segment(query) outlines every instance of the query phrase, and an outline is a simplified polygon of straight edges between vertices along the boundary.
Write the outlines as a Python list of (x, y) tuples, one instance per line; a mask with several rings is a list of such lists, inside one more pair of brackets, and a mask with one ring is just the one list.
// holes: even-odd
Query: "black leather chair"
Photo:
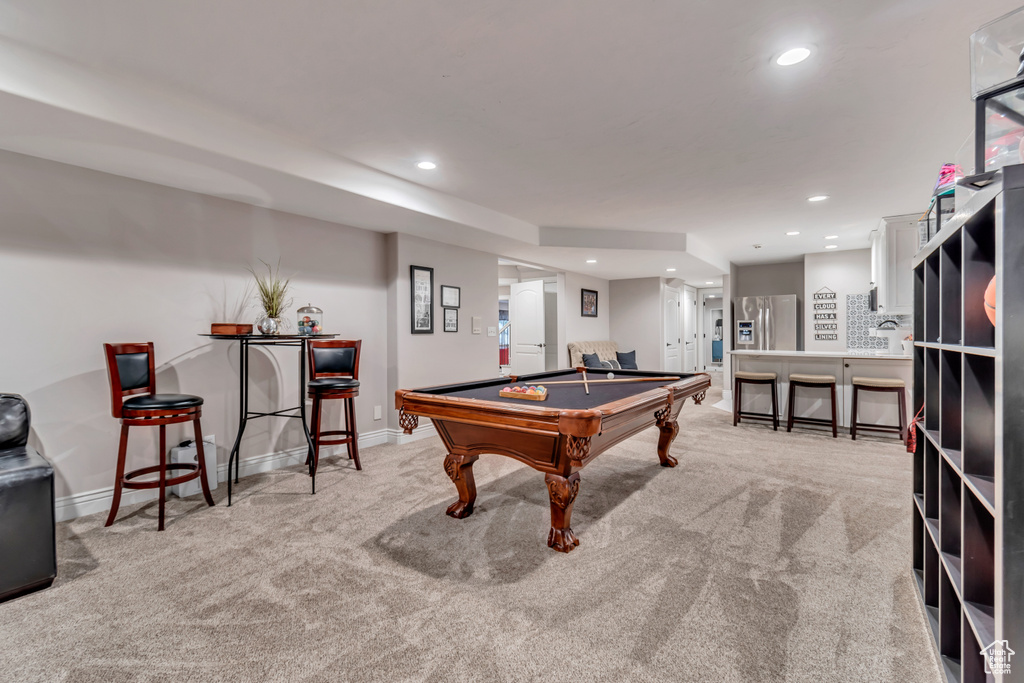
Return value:
[[(153, 342), (129, 344), (104, 344), (110, 382), (113, 417), (120, 419), (121, 432), (112, 505), (105, 526), (110, 526), (116, 518), (123, 489), (159, 489), (158, 531), (164, 530), (166, 488), (200, 478), (204, 498), (209, 506), (214, 505), (205, 472), (205, 457), (200, 419), (203, 399), (194, 395), (156, 393), (156, 380)], [(130, 426), (159, 426), (159, 464), (125, 472), (128, 435)], [(199, 464), (167, 464), (166, 424), (193, 422)], [(157, 480), (138, 481), (139, 476), (157, 474)], [(187, 473), (168, 478), (167, 473), (174, 470), (183, 470)]]
[(30, 408), (20, 395), (0, 393), (0, 602), (51, 586), (57, 572), (54, 509), (54, 474), (52, 466), (34, 449), (27, 445), (30, 423)]

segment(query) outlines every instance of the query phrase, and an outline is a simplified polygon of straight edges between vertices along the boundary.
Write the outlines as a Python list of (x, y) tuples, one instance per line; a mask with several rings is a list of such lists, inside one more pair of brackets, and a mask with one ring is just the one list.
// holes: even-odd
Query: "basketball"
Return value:
[(992, 325), (995, 326), (996, 322), (996, 279), (994, 275), (985, 290), (984, 297), (984, 301), (985, 311)]

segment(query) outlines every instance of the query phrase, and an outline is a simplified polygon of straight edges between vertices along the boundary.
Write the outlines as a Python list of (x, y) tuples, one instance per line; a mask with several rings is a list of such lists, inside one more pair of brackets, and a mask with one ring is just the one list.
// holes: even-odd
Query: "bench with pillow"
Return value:
[(617, 343), (612, 341), (597, 341), (593, 342), (572, 342), (568, 344), (570, 367), (585, 367), (599, 369), (638, 369), (635, 358), (635, 351), (619, 352)]

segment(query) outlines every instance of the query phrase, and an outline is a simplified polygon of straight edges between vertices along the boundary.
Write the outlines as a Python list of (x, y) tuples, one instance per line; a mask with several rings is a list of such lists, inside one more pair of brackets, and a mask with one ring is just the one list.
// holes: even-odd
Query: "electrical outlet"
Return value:
[(374, 420), (382, 420), (382, 406), (377, 405), (374, 406), (373, 417)]
[(487, 335), (488, 337), (492, 337), (497, 336), (497, 331), (496, 327), (490, 326), (487, 329)]

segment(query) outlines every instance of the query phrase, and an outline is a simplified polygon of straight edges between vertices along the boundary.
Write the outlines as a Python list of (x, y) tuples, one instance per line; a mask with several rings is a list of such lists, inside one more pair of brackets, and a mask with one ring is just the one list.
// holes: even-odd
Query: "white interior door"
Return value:
[(664, 371), (673, 372), (682, 372), (681, 347), (680, 306), (679, 290), (667, 287), (665, 291), (664, 312), (664, 367)]
[(681, 336), (683, 343), (682, 371), (695, 373), (697, 365), (696, 303), (696, 290), (687, 287), (683, 289), (682, 314), (682, 332)]
[(539, 280), (519, 283), (512, 283), (509, 304), (509, 319), (511, 324), (510, 361), (512, 375), (518, 375), (536, 373), (545, 371), (545, 323), (544, 282)]

